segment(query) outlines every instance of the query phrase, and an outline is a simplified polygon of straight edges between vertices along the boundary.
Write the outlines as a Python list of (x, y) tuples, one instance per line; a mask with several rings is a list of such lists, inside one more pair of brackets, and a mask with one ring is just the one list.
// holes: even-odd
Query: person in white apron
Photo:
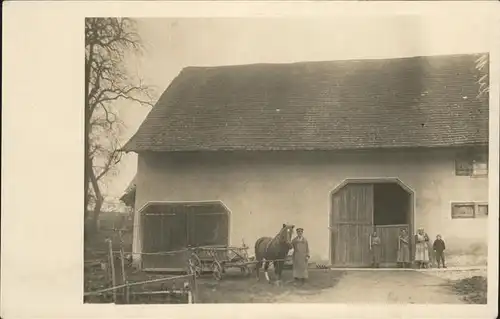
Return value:
[(428, 246), (429, 239), (428, 235), (425, 233), (423, 228), (419, 228), (417, 233), (415, 236), (415, 261), (418, 269), (419, 268), (426, 268), (429, 262), (429, 244)]
[(309, 252), (309, 248), (307, 239), (303, 235), (303, 228), (297, 228), (296, 230), (297, 236), (292, 240), (293, 252), (292, 258), (293, 262), (293, 276), (295, 280), (304, 283), (308, 276), (308, 261), (310, 257)]

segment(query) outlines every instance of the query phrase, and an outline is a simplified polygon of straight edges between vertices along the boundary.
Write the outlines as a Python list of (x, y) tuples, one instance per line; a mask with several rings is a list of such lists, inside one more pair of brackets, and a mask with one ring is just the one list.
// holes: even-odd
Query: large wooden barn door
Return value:
[(370, 259), (369, 240), (370, 234), (373, 230), (373, 184), (364, 184), (352, 183), (345, 186), (332, 195), (332, 208), (330, 221), (331, 237), (331, 256), (332, 262), (335, 267), (362, 267), (370, 265)]
[[(185, 253), (181, 251), (187, 246), (187, 221), (186, 216), (182, 211), (178, 211), (163, 208), (164, 211), (144, 214), (143, 219), (143, 247), (142, 266), (146, 269), (185, 269)], [(178, 253), (166, 254), (168, 252), (174, 252), (179, 251)]]

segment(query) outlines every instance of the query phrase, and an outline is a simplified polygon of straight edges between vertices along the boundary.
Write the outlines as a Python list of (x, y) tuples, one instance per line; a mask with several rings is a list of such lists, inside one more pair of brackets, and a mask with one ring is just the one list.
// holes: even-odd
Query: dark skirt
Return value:
[(374, 264), (378, 264), (380, 263), (381, 247), (379, 245), (376, 245), (372, 246), (372, 261)]

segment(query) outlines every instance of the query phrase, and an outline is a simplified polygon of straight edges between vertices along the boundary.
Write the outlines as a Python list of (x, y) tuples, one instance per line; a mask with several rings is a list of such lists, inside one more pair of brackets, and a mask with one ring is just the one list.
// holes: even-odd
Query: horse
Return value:
[(275, 274), (277, 278), (277, 283), (281, 282), (281, 275), (284, 267), (285, 259), (287, 256), (289, 251), (292, 247), (291, 241), (293, 233), (294, 225), (283, 224), (283, 226), (279, 232), (274, 238), (268, 237), (262, 237), (258, 239), (255, 244), (255, 257), (257, 261), (257, 264), (255, 269), (257, 280), (260, 280), (259, 273), (259, 269), (264, 265), (265, 276), (268, 283), (270, 283), (268, 272), (269, 263), (273, 260), (273, 265), (275, 270)]

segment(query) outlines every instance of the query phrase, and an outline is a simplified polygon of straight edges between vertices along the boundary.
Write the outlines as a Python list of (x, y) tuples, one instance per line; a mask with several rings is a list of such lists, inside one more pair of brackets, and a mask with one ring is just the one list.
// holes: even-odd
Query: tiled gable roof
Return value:
[(479, 87), (477, 82), (481, 76), (475, 67), (478, 55), (459, 55), (370, 60), (357, 60), (322, 62), (305, 62), (289, 64), (263, 64), (215, 67), (187, 67), (177, 76), (158, 101), (137, 132), (125, 146), (126, 151), (268, 150), (324, 150), (393, 147), (433, 147), (488, 143), (488, 102), (477, 98)]

